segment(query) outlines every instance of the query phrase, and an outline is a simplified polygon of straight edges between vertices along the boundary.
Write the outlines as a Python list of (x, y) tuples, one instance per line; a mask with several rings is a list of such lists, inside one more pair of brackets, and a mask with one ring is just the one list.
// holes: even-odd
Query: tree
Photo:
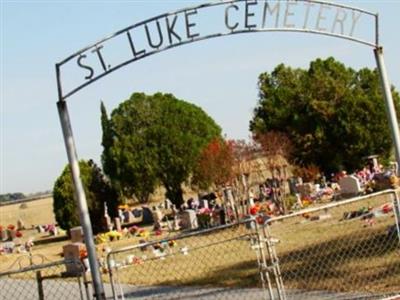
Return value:
[[(85, 192), (88, 207), (93, 230), (94, 234), (104, 230), (103, 217), (105, 213), (104, 208), (104, 203), (106, 203), (108, 208), (108, 214), (112, 217), (118, 216), (117, 211), (118, 202), (117, 201), (117, 195), (105, 178), (100, 169), (92, 160), (86, 161), (81, 160), (79, 163), (81, 178)], [(62, 229), (67, 230), (80, 224), (78, 209), (75, 198), (70, 168), (68, 164), (64, 169), (62, 173), (55, 182), (53, 190), (53, 209), (57, 222)]]
[(233, 142), (224, 140), (219, 138), (214, 139), (202, 150), (193, 173), (192, 183), (203, 189), (206, 189), (213, 185), (220, 186), (231, 181), (233, 177), (233, 167), (234, 163), (233, 148)]
[[(314, 165), (327, 172), (334, 172), (344, 168), (352, 171), (362, 165), (364, 157), (371, 154), (377, 154), (383, 157), (389, 157), (391, 150), (391, 139), (377, 70), (371, 70), (366, 68), (356, 71), (345, 66), (333, 58), (323, 59), (318, 59), (310, 63), (309, 70), (289, 68), (282, 64), (277, 66), (272, 73), (264, 73), (259, 76), (259, 102), (254, 111), (254, 115), (249, 128), (255, 135), (271, 131), (280, 131), (286, 134), (293, 144), (293, 156), (296, 163), (303, 166)], [(398, 113), (400, 106), (400, 96), (392, 87), (393, 96)]]
[(181, 185), (186, 180), (192, 172), (202, 149), (213, 139), (221, 135), (221, 129), (201, 108), (181, 100), (176, 99), (173, 95), (159, 93), (152, 95), (146, 95), (142, 93), (134, 93), (130, 98), (122, 103), (112, 113), (110, 118), (103, 125), (103, 134), (107, 129), (107, 135), (103, 137), (103, 145), (104, 149), (102, 157), (105, 173), (110, 177), (112, 182), (118, 182), (122, 193), (127, 197), (134, 195), (142, 202), (146, 201), (157, 185), (162, 184), (166, 189), (166, 197), (179, 207), (183, 202), (182, 190)]

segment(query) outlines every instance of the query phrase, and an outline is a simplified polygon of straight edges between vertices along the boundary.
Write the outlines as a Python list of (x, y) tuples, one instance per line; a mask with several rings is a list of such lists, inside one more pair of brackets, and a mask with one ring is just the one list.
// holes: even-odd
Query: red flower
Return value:
[(15, 229), (15, 225), (9, 224), (7, 228), (10, 230), (14, 230)]
[(22, 237), (22, 233), (19, 231), (17, 231), (16, 234), (15, 234), (17, 238), (21, 238)]

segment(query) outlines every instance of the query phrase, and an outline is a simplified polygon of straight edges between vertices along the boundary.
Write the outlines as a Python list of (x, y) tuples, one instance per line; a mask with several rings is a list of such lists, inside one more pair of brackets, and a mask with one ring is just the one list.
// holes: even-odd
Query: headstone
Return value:
[(288, 179), (289, 186), (289, 190), (291, 195), (294, 195), (298, 193), (297, 184), (297, 179), (294, 177), (292, 177)]
[(249, 205), (250, 207), (254, 206), (255, 202), (254, 204), (254, 198), (249, 198)]
[(44, 233), (45, 231), (44, 227), (41, 225), (39, 225), (36, 227), (38, 231), (38, 233)]
[[(63, 251), (64, 259), (67, 260), (74, 260), (78, 261), (82, 258), (80, 257), (81, 251), (86, 251), (86, 248), (84, 244), (79, 242), (75, 242), (75, 243), (68, 244), (63, 246)], [(70, 264), (66, 264), (66, 272), (69, 273), (79, 273), (81, 272), (81, 268), (79, 264), (68, 263)]]
[(25, 229), (24, 222), (20, 219), (18, 219), (17, 224), (17, 230), (23, 230)]
[(111, 219), (108, 215), (104, 215), (103, 218), (103, 224), (105, 229), (109, 231), (111, 231), (113, 227), (112, 222), (111, 224)]
[(172, 209), (172, 205), (173, 205), (171, 201), (168, 199), (167, 198), (164, 202), (164, 208), (167, 210)]
[(84, 238), (83, 237), (83, 231), (81, 226), (77, 226), (79, 227), (74, 227), (70, 229), (71, 242), (74, 243), (79, 243), (83, 242)]
[(153, 207), (152, 215), (154, 222), (158, 222), (158, 223), (162, 221), (163, 217), (163, 213), (161, 211), (158, 207)]
[(153, 221), (153, 216), (151, 211), (147, 206), (143, 206), (142, 209), (143, 220), (141, 221), (145, 224), (149, 224), (153, 223), (154, 219)]
[(3, 228), (0, 231), (0, 240), (4, 242), (8, 240), (9, 238), (7, 229)]
[(132, 213), (134, 217), (134, 222), (137, 223), (141, 222), (143, 218), (143, 210), (135, 208), (135, 209), (132, 210)]
[(208, 209), (209, 207), (208, 200), (204, 199), (200, 199), (200, 208), (204, 208)]
[(8, 236), (10, 240), (14, 240), (16, 237), (16, 230), (14, 230), (8, 229)]
[(313, 193), (315, 188), (314, 184), (310, 183), (304, 183), (300, 185), (298, 185), (298, 190), (300, 193), (302, 197), (307, 196)]
[(198, 223), (196, 214), (194, 210), (186, 210), (182, 212), (181, 223), (182, 223), (182, 227), (186, 229), (197, 229), (198, 227)]
[(15, 243), (13, 242), (6, 242), (2, 244), (2, 246), (4, 250), (5, 253), (13, 253), (15, 247)]
[(123, 217), (123, 223), (133, 223), (135, 220), (135, 218), (131, 211), (127, 210), (122, 213)]
[(181, 229), (179, 223), (180, 225), (180, 221), (177, 215), (176, 216), (175, 214), (174, 219), (172, 226), (172, 230), (176, 231)]
[(122, 230), (121, 223), (121, 221), (119, 217), (115, 217), (114, 220), (115, 230), (119, 232)]
[(339, 184), (341, 192), (342, 195), (353, 196), (357, 195), (363, 191), (361, 187), (360, 182), (358, 178), (352, 175), (348, 176), (345, 176), (339, 180)]

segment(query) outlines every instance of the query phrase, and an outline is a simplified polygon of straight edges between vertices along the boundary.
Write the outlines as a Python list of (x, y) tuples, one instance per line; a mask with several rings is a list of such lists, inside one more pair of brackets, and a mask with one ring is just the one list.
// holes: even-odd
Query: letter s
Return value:
[(87, 57), (87, 55), (83, 54), (81, 54), (77, 60), (77, 64), (82, 68), (89, 70), (89, 75), (84, 78), (86, 79), (90, 79), (92, 78), (94, 74), (94, 70), (90, 66), (86, 65), (81, 62), (82, 60), (83, 59)]

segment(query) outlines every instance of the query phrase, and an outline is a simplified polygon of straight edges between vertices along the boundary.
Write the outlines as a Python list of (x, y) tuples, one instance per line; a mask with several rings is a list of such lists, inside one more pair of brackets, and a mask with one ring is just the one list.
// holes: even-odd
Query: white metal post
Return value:
[[(378, 69), (380, 76), (383, 93), (385, 101), (387, 114), (392, 136), (395, 152), (396, 160), (399, 167), (400, 165), (400, 138), (399, 127), (397, 118), (394, 104), (391, 91), (391, 87), (388, 78), (383, 56), (383, 47), (377, 47), (374, 51)], [(399, 170), (396, 171), (399, 172)]]
[(83, 230), (85, 243), (86, 244), (94, 289), (94, 299), (101, 300), (105, 299), (104, 289), (100, 273), (100, 268), (97, 260), (97, 256), (89, 214), (86, 198), (80, 175), (79, 163), (77, 155), (70, 121), (66, 101), (58, 101), (57, 104), (64, 140), (68, 158), (72, 176), (75, 196), (79, 210), (80, 219)]

